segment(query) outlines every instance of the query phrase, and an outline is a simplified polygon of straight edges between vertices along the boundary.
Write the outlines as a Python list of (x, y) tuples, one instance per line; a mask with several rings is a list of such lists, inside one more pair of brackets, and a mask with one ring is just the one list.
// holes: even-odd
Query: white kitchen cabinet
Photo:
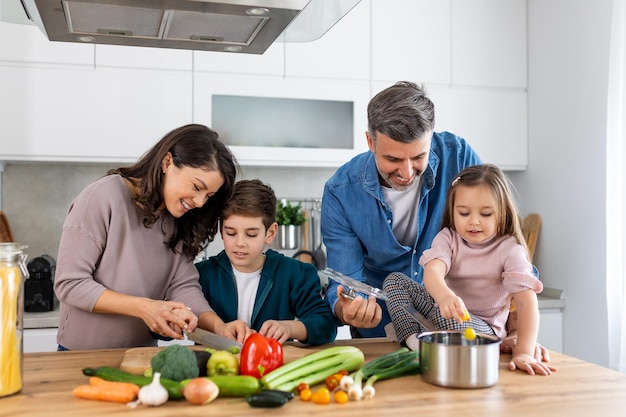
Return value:
[(284, 77), (285, 43), (278, 42), (271, 45), (262, 55), (256, 54), (246, 54), (204, 51), (193, 51), (193, 57), (194, 71), (220, 74), (237, 75), (251, 75), (274, 76)]
[(451, 6), (449, 1), (433, 0), (372, 0), (372, 80), (393, 82), (403, 80), (448, 85), (451, 81)]
[(149, 47), (106, 45), (95, 45), (95, 68), (119, 68), (142, 69), (155, 69), (181, 71), (185, 71), (190, 72), (193, 68), (192, 55), (194, 51), (177, 49), (169, 49)]
[[(486, 163), (492, 163), (506, 170), (522, 170), (526, 168), (528, 161), (527, 136), (527, 96), (524, 91), (513, 89), (459, 88), (452, 86), (425, 85), (429, 98), (435, 103), (435, 131), (450, 131), (467, 140)], [(374, 94), (393, 84), (393, 82), (372, 82)]]
[(452, 0), (452, 37), (451, 41), (452, 59), (452, 84), (481, 86), (526, 88), (527, 84), (527, 0)]
[(56, 328), (46, 328), (24, 329), (23, 334), (23, 353), (40, 352), (51, 352), (57, 350), (57, 333), (58, 329)]
[[(349, 147), (342, 149), (314, 148), (306, 147), (230, 146), (241, 165), (274, 166), (321, 166), (332, 167), (341, 165), (355, 155), (367, 149), (364, 132), (367, 128), (366, 107), (369, 100), (369, 84), (365, 82), (332, 80), (318, 80), (314, 82), (305, 82), (298, 80), (252, 77), (221, 77), (205, 74), (196, 74), (194, 81), (194, 121), (212, 126), (212, 95), (226, 95), (256, 97), (346, 101), (353, 103), (353, 124)], [(280, 123), (280, 120), (268, 120), (267, 123)], [(259, 123), (255, 128), (262, 130), (263, 124)], [(324, 120), (314, 120), (315, 123), (324, 124)], [(246, 123), (246, 119), (239, 122)], [(298, 137), (292, 138), (297, 141)]]
[(0, 22), (0, 65), (15, 65), (19, 63), (25, 65), (57, 65), (94, 66), (94, 45), (73, 43), (50, 42), (37, 26)]
[(3, 93), (3, 98), (0, 102), (0, 137), (9, 139), (0, 142), (0, 160), (108, 162), (134, 161), (171, 129), (190, 122), (192, 117), (191, 104), (191, 74), (186, 72), (113, 70), (33, 68), (0, 67), (0, 89)]
[(319, 39), (308, 42), (289, 42), (285, 44), (285, 74), (287, 78), (295, 77), (355, 80), (370, 80), (370, 0), (361, 0), (354, 8)]

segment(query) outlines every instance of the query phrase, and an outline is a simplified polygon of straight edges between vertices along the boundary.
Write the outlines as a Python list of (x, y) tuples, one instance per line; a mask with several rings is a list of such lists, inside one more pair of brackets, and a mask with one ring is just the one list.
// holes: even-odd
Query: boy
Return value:
[(275, 220), (277, 199), (272, 188), (258, 180), (242, 180), (235, 185), (233, 195), (223, 208), (220, 229), (225, 248), (219, 254), (196, 264), (204, 294), (217, 315), (206, 327), (219, 334), (228, 334), (242, 343), (253, 330), (282, 343), (294, 339), (309, 345), (318, 345), (334, 341), (337, 331), (337, 323), (328, 304), (321, 298), (321, 285), (315, 266), (286, 256), (270, 249), (264, 250), (275, 238), (278, 226)]

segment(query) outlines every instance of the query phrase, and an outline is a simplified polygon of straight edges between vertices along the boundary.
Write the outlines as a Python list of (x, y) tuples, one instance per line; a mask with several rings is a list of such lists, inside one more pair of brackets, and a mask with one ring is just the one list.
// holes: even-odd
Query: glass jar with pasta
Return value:
[(0, 310), (1, 314), (0, 339), (0, 397), (6, 396), (20, 392), (23, 384), (22, 356), (23, 352), (23, 283), (28, 274), (25, 264), (26, 256), (22, 251), (23, 247), (17, 243), (0, 243)]

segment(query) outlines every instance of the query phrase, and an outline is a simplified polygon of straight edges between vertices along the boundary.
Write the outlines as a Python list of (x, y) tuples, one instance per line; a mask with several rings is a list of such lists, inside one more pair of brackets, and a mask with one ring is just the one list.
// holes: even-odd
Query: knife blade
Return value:
[(241, 350), (243, 344), (206, 330), (196, 327), (193, 332), (184, 331), (187, 339), (203, 345), (209, 347), (219, 350), (226, 350), (235, 347)]

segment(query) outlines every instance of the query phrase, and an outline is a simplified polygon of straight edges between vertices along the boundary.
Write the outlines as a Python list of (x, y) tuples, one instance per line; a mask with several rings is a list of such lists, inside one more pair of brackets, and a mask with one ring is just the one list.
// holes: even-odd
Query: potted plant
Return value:
[(276, 245), (278, 249), (297, 249), (301, 240), (302, 230), (302, 226), (306, 220), (302, 207), (299, 204), (293, 205), (289, 200), (283, 199), (277, 204), (276, 221), (279, 225), (276, 240)]

